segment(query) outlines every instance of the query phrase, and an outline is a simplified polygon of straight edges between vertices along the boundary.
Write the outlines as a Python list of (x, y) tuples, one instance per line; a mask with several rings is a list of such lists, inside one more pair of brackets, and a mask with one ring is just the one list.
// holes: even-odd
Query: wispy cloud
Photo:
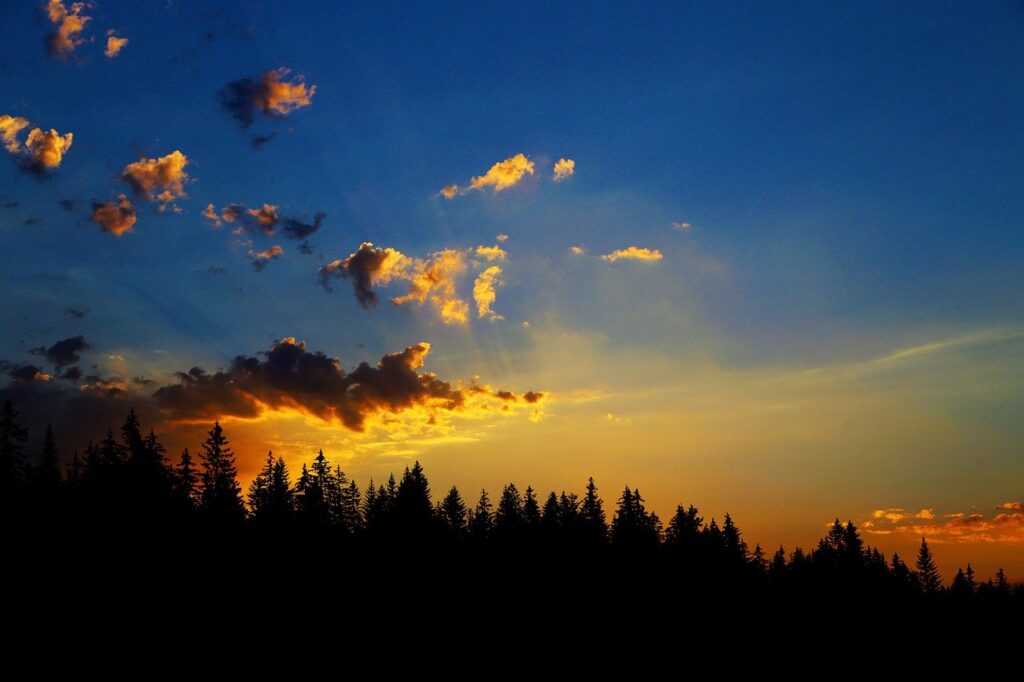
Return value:
[(535, 164), (521, 153), (515, 155), (495, 164), (483, 175), (473, 177), (467, 186), (461, 187), (456, 184), (449, 185), (443, 188), (438, 192), (446, 199), (450, 199), (473, 190), (483, 190), (489, 187), (496, 193), (515, 186), (527, 175), (533, 175), (535, 171)]
[(621, 260), (632, 260), (644, 262), (654, 262), (664, 259), (661, 250), (632, 246), (626, 248), (617, 250), (610, 253), (600, 256), (601, 259), (610, 262), (615, 262)]
[(869, 517), (860, 523), (866, 533), (877, 535), (905, 535), (927, 538), (929, 542), (974, 543), (1011, 543), (1024, 542), (1024, 503), (1014, 501), (998, 504), (992, 514), (979, 511), (947, 513), (939, 516), (931, 508), (923, 509), (916, 513), (899, 508), (874, 510)]

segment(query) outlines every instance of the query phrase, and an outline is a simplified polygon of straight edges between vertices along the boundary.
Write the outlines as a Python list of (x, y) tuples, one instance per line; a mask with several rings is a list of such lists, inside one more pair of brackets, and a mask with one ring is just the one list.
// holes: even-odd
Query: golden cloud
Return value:
[(297, 75), (291, 83), (284, 79), (290, 74), (290, 69), (282, 67), (276, 70), (271, 70), (264, 73), (260, 80), (260, 86), (257, 91), (256, 106), (265, 114), (277, 116), (285, 116), (293, 111), (311, 104), (311, 100), (316, 91), (316, 86), (306, 86), (302, 74)]
[(54, 129), (45, 132), (38, 128), (34, 128), (29, 134), (25, 143), (25, 149), (30, 158), (30, 165), (38, 169), (47, 170), (59, 167), (64, 155), (71, 146), (73, 141), (73, 133), (68, 133), (62, 136)]
[(654, 249), (643, 248), (635, 246), (626, 247), (628, 248), (616, 250), (608, 254), (600, 256), (601, 259), (610, 262), (615, 262), (619, 260), (634, 260), (644, 262), (652, 262), (661, 260), (664, 257), (660, 250)]
[(152, 159), (143, 158), (126, 166), (123, 171), (122, 177), (137, 195), (144, 196), (150, 201), (162, 203), (161, 210), (178, 198), (185, 197), (184, 183), (188, 181), (189, 175), (184, 171), (189, 159), (181, 152), (177, 150), (163, 157)]
[(169, 419), (190, 422), (230, 418), (257, 419), (269, 413), (293, 410), (329, 423), (338, 423), (352, 431), (363, 432), (372, 418), (382, 421), (403, 412), (420, 413), (426, 423), (433, 424), (435, 415), (447, 413), (470, 417), (506, 413), (516, 406), (535, 407), (546, 398), (545, 394), (533, 391), (521, 394), (495, 390), (475, 383), (462, 387), (440, 380), (435, 374), (418, 372), (431, 348), (430, 343), (422, 342), (398, 352), (384, 355), (374, 368), (364, 362), (347, 374), (338, 359), (306, 350), (305, 344), (290, 337), (277, 342), (261, 357), (238, 356), (225, 370), (210, 374), (198, 367), (177, 375), (180, 383), (159, 388), (153, 395), (157, 405)]
[(75, 2), (68, 7), (60, 0), (49, 0), (46, 9), (49, 20), (55, 25), (54, 29), (47, 37), (46, 42), (50, 55), (62, 59), (66, 59), (68, 55), (85, 41), (80, 37), (91, 17), (81, 14), (87, 4), (83, 2)]
[(474, 252), (477, 256), (484, 258), (488, 261), (501, 261), (505, 260), (507, 256), (507, 252), (499, 246), (484, 246), (482, 245), (477, 247)]
[(553, 173), (553, 180), (560, 183), (574, 174), (575, 164), (574, 160), (561, 158), (554, 164)]
[(464, 323), (468, 320), (468, 304), (456, 295), (456, 280), (466, 269), (464, 253), (453, 249), (446, 249), (432, 254), (428, 259), (412, 259), (407, 279), (411, 286), (407, 294), (390, 299), (398, 306), (413, 302), (421, 304), (429, 301), (434, 305), (445, 324)]
[(329, 285), (331, 278), (351, 278), (357, 299), (365, 309), (377, 304), (377, 296), (373, 287), (386, 285), (394, 279), (405, 279), (411, 260), (399, 251), (391, 248), (379, 248), (368, 242), (363, 242), (356, 251), (344, 259), (338, 259), (320, 268), (320, 280), (325, 289), (331, 290)]
[(132, 230), (137, 218), (134, 208), (130, 200), (123, 194), (118, 197), (118, 202), (93, 203), (92, 220), (105, 231), (117, 236), (121, 235)]
[(478, 318), (486, 318), (493, 320), (505, 319), (493, 311), (492, 306), (496, 298), (496, 288), (502, 284), (499, 278), (502, 272), (500, 266), (491, 266), (486, 269), (476, 278), (473, 288), (473, 297), (477, 306)]
[(574, 245), (570, 247), (570, 253), (574, 255), (581, 255), (585, 253), (584, 248), (578, 245)]
[(0, 140), (8, 152), (13, 154), (19, 152), (20, 148), (20, 143), (18, 138), (19, 132), (30, 125), (28, 120), (24, 118), (7, 115), (0, 115)]
[(451, 199), (458, 195), (466, 193), (471, 190), (483, 190), (490, 186), (495, 193), (511, 187), (519, 183), (526, 174), (534, 174), (535, 163), (521, 153), (515, 155), (493, 165), (486, 174), (471, 178), (469, 185), (463, 188), (455, 184), (449, 185), (441, 189), (439, 193), (447, 199)]
[(104, 53), (107, 58), (113, 58), (119, 55), (122, 49), (128, 44), (129, 40), (125, 38), (118, 37), (113, 29), (107, 32), (107, 39)]
[(505, 234), (498, 234), (496, 237), (496, 241), (500, 243), (504, 243), (505, 242), (509, 239), (509, 235)]
[(261, 272), (266, 266), (269, 261), (277, 258), (283, 255), (284, 251), (282, 247), (278, 245), (274, 245), (264, 250), (258, 251), (250, 250), (247, 255), (251, 259), (254, 269)]
[(926, 537), (929, 542), (951, 542), (960, 543), (983, 542), (989, 543), (1004, 542), (1024, 542), (1024, 502), (1007, 502), (997, 505), (995, 515), (988, 515), (978, 512), (961, 512), (945, 514), (941, 517), (936, 516), (933, 509), (923, 509), (915, 513), (900, 508), (876, 510), (871, 515), (871, 519), (862, 523), (865, 532), (878, 535), (904, 534), (916, 537)]

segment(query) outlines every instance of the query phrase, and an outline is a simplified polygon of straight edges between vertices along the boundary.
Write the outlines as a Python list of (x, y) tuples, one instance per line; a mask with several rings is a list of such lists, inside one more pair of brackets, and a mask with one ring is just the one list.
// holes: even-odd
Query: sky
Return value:
[(456, 483), (468, 498), (506, 484), (579, 492), (593, 475), (609, 507), (628, 484), (666, 521), (679, 503), (698, 505), (707, 520), (730, 512), (751, 544), (809, 548), (836, 517), (855, 521), (868, 543), (910, 558), (926, 535), (948, 580), (959, 564), (1024, 580), (1024, 16), (1020, 3), (534, 3), (390, 3), (138, 2), (100, 0), (79, 6), (52, 0), (0, 4), (0, 287), (4, 291), (1, 388), (33, 426), (54, 420), (64, 455), (99, 437), (133, 406), (175, 452), (197, 447), (214, 418), (225, 426), (246, 483), (271, 449), (297, 468), (320, 448), (363, 486), (420, 460), (437, 494)]

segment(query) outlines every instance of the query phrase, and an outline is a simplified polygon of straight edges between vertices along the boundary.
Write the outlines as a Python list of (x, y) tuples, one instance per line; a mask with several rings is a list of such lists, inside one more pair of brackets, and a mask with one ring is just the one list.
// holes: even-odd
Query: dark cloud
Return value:
[(392, 277), (394, 272), (408, 260), (403, 254), (395, 249), (374, 247), (372, 243), (363, 242), (358, 250), (342, 260), (336, 260), (320, 268), (319, 272), (321, 285), (327, 290), (331, 291), (330, 280), (337, 278), (351, 278), (356, 298), (362, 307), (369, 308), (377, 304), (378, 298), (373, 288), (378, 284), (386, 284)]
[(82, 319), (89, 311), (85, 309), (81, 309), (74, 307), (67, 307), (63, 309), (67, 314), (76, 319)]
[(199, 367), (177, 374), (180, 383), (159, 388), (153, 395), (158, 407), (166, 417), (174, 420), (205, 421), (227, 417), (256, 418), (266, 409), (295, 409), (327, 421), (337, 421), (353, 431), (364, 431), (368, 416), (383, 413), (396, 413), (419, 407), (431, 412), (491, 409), (484, 404), (498, 399), (497, 394), (487, 387), (473, 385), (470, 389), (459, 389), (429, 373), (417, 373), (431, 346), (423, 342), (396, 353), (384, 355), (375, 367), (363, 362), (347, 374), (339, 361), (319, 352), (311, 352), (293, 338), (286, 338), (272, 346), (262, 357), (237, 356), (225, 370), (211, 374)]
[(155, 383), (155, 380), (145, 377), (140, 376), (132, 377), (132, 383), (136, 385), (147, 386)]
[(251, 261), (255, 271), (259, 272), (263, 270), (270, 261), (279, 258), (284, 252), (282, 248), (278, 245), (274, 245), (269, 248), (258, 252), (251, 250), (247, 254)]
[(10, 201), (12, 202), (7, 202), (3, 204), (3, 208), (8, 209), (13, 209), (18, 207), (19, 206), (19, 202), (15, 201)]
[(41, 223), (43, 221), (39, 218), (33, 217), (29, 217), (22, 222), (26, 226), (33, 226)]
[(42, 355), (53, 364), (59, 373), (66, 366), (76, 364), (80, 361), (82, 352), (91, 348), (82, 335), (60, 340), (48, 348), (44, 347), (33, 349), (32, 353)]
[(250, 137), (250, 145), (253, 150), (258, 150), (276, 137), (277, 133), (272, 133), (268, 134), (255, 134)]
[(283, 229), (289, 239), (305, 239), (319, 230), (326, 215), (323, 211), (315, 215), (312, 223), (305, 223), (299, 220), (292, 218), (285, 218)]
[(313, 255), (313, 248), (308, 241), (303, 241), (299, 246), (299, 251), (304, 255)]
[(207, 268), (206, 273), (216, 275), (221, 275), (226, 274), (226, 270), (222, 267), (212, 265)]
[(71, 381), (76, 382), (82, 377), (82, 373), (79, 367), (75, 366), (70, 367), (62, 373), (61, 373), (59, 378)]
[(0, 360), (0, 371), (4, 372), (13, 384), (30, 384), (35, 383), (48, 382), (52, 380), (52, 376), (43, 372), (41, 368), (31, 364), (19, 363), (14, 363), (4, 360)]
[(61, 208), (69, 212), (73, 212), (76, 208), (76, 200), (68, 198), (70, 199), (63, 199), (58, 202)]

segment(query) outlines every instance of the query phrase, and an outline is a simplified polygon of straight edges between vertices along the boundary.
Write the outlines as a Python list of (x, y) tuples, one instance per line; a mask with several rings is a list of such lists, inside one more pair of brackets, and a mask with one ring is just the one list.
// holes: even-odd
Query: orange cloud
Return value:
[(13, 154), (20, 151), (20, 143), (18, 138), (19, 132), (30, 125), (28, 119), (6, 115), (0, 115), (0, 140), (8, 152)]
[(278, 245), (274, 245), (264, 250), (258, 251), (250, 250), (247, 255), (252, 261), (253, 266), (256, 271), (262, 271), (266, 266), (269, 261), (277, 258), (283, 255), (284, 251), (282, 247)]
[(505, 242), (509, 239), (509, 235), (505, 234), (499, 234), (496, 236), (496, 240), (500, 243), (504, 243)]
[(184, 171), (189, 159), (181, 152), (177, 150), (163, 157), (152, 159), (143, 158), (126, 166), (123, 171), (122, 177), (137, 195), (144, 196), (150, 201), (162, 203), (161, 210), (178, 198), (185, 197), (184, 183), (188, 181), (189, 175)]
[(575, 170), (575, 160), (561, 158), (554, 164), (553, 173), (553, 180), (556, 182), (560, 182), (565, 180), (574, 174)]
[(974, 542), (998, 543), (1007, 542), (1024, 542), (1024, 502), (1008, 502), (997, 505), (995, 515), (988, 515), (978, 512), (965, 513), (961, 512), (945, 514), (941, 517), (936, 516), (933, 509), (923, 509), (915, 513), (898, 508), (873, 511), (870, 520), (862, 522), (865, 532), (880, 535), (904, 534), (916, 537), (924, 536), (931, 542), (969, 543)]
[(499, 246), (484, 246), (482, 245), (477, 247), (474, 252), (478, 256), (484, 258), (488, 261), (501, 261), (505, 260), (507, 256), (507, 252)]
[(415, 302), (422, 304), (429, 300), (436, 308), (444, 324), (466, 323), (468, 319), (468, 304), (456, 295), (456, 278), (466, 271), (464, 253), (453, 249), (446, 249), (431, 255), (428, 259), (413, 259), (408, 279), (411, 285), (408, 293), (391, 299), (394, 304), (399, 305)]
[(574, 245), (570, 247), (570, 253), (574, 255), (581, 255), (585, 253), (584, 248), (578, 245)]
[(306, 350), (305, 344), (290, 337), (277, 342), (261, 357), (238, 356), (225, 370), (210, 374), (198, 367), (177, 375), (180, 383), (159, 388), (153, 395), (157, 406), (170, 419), (180, 421), (204, 421), (233, 417), (254, 420), (269, 412), (293, 410), (359, 432), (365, 431), (370, 418), (385, 419), (403, 412), (423, 413), (425, 423), (433, 424), (434, 415), (446, 413), (474, 416), (507, 412), (514, 406), (535, 406), (546, 398), (545, 394), (534, 392), (516, 394), (473, 383), (463, 388), (441, 380), (435, 374), (419, 372), (431, 347), (426, 341), (383, 356), (374, 368), (364, 362), (347, 374), (338, 359)]
[(500, 266), (491, 266), (486, 269), (476, 278), (473, 288), (473, 297), (477, 306), (478, 318), (486, 318), (493, 320), (505, 319), (493, 311), (492, 306), (496, 298), (496, 288), (502, 284), (499, 278), (502, 272)]
[(104, 53), (107, 58), (113, 58), (119, 55), (122, 49), (128, 44), (129, 40), (125, 38), (118, 37), (113, 29), (107, 32), (107, 39)]
[(519, 183), (526, 174), (534, 174), (535, 163), (521, 153), (515, 155), (493, 165), (485, 175), (473, 177), (467, 187), (461, 188), (455, 184), (444, 187), (439, 193), (447, 199), (451, 199), (458, 195), (466, 193), (471, 190), (483, 190), (490, 186), (495, 193), (511, 187)]
[(123, 194), (118, 197), (118, 202), (93, 203), (92, 220), (104, 230), (116, 236), (120, 236), (132, 230), (137, 218), (134, 208), (130, 200)]
[(663, 255), (660, 250), (654, 249), (643, 248), (635, 246), (626, 247), (628, 248), (616, 250), (608, 254), (602, 255), (600, 259), (610, 262), (615, 262), (619, 260), (634, 260), (644, 262), (654, 262), (662, 259)]
[(286, 80), (291, 71), (285, 67), (267, 71), (255, 81), (249, 77), (231, 82), (219, 92), (220, 105), (243, 126), (247, 127), (253, 123), (254, 112), (259, 112), (267, 116), (277, 118), (283, 117), (298, 109), (311, 105), (312, 98), (316, 91), (316, 86), (307, 86), (301, 73), (290, 81)]
[(62, 59), (66, 59), (68, 55), (85, 41), (79, 36), (84, 30), (91, 17), (81, 14), (86, 7), (86, 3), (82, 2), (72, 3), (69, 8), (60, 0), (49, 0), (46, 9), (49, 20), (55, 25), (54, 29), (47, 37), (46, 42), (50, 55)]
[(72, 144), (74, 134), (68, 133), (62, 136), (54, 129), (45, 132), (38, 128), (34, 128), (29, 134), (25, 143), (25, 149), (30, 159), (29, 163), (32, 167), (43, 170), (49, 170), (59, 167), (65, 154)]
[(357, 299), (361, 306), (368, 308), (376, 304), (377, 296), (373, 287), (386, 285), (394, 279), (405, 279), (411, 260), (399, 251), (391, 248), (379, 248), (368, 242), (363, 242), (356, 252), (343, 259), (338, 259), (320, 268), (320, 280), (325, 289), (330, 290), (329, 282), (333, 278), (351, 278)]

